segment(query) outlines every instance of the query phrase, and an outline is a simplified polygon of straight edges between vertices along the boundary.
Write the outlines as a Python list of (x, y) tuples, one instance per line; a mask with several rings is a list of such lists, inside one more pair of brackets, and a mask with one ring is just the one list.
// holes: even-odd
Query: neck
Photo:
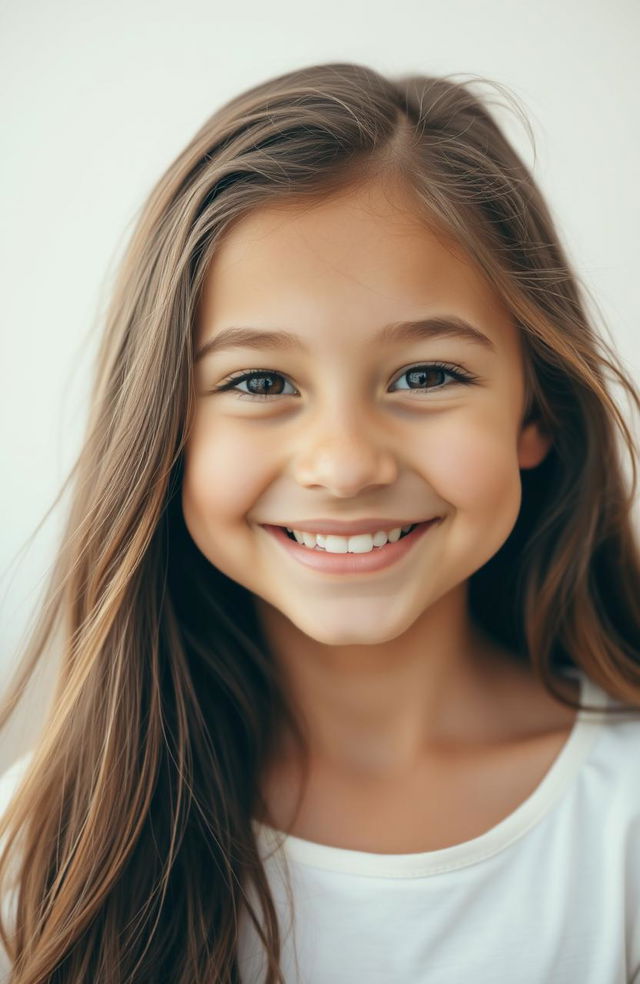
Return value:
[(311, 760), (359, 774), (391, 774), (407, 768), (444, 742), (470, 740), (487, 721), (487, 703), (497, 669), (510, 665), (509, 659), (468, 619), (466, 592), (456, 589), (430, 607), (399, 637), (371, 645), (328, 646), (307, 636), (276, 609), (259, 598), (256, 609), (271, 652), (281, 675), (287, 698), (301, 724)]

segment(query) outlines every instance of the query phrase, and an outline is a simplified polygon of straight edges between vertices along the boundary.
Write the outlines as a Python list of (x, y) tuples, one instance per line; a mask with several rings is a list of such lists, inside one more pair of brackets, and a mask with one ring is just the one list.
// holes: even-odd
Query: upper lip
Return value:
[[(320, 519), (303, 521), (292, 521), (285, 524), (277, 524), (289, 529), (302, 532), (340, 535), (344, 536), (353, 534), (372, 533), (404, 527), (430, 521), (430, 519), (420, 520), (412, 520), (381, 517), (358, 520), (344, 521)], [(430, 517), (435, 520), (438, 517)]]

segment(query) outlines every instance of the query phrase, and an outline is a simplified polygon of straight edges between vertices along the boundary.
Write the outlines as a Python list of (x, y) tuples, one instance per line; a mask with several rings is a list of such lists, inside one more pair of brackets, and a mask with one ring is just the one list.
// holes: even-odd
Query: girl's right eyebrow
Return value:
[[(456, 337), (496, 352), (496, 344), (478, 328), (459, 316), (436, 316), (417, 320), (397, 322), (384, 326), (378, 334), (371, 339), (371, 344), (388, 345), (414, 341)], [(246, 326), (231, 326), (222, 330), (203, 344), (195, 354), (194, 361), (196, 363), (206, 356), (224, 349), (238, 347), (259, 349), (308, 351), (306, 344), (300, 336), (281, 330), (262, 330)]]

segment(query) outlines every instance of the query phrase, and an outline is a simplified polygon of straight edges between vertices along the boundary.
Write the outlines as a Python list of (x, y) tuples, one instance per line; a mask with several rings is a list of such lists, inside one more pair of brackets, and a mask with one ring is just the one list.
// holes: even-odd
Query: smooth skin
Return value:
[[(513, 529), (521, 504), (521, 469), (535, 468), (546, 456), (553, 440), (533, 422), (522, 428), (525, 392), (520, 331), (499, 296), (459, 246), (427, 227), (412, 191), (394, 179), (376, 179), (314, 205), (271, 205), (246, 215), (228, 230), (207, 273), (193, 341), (196, 351), (231, 325), (298, 335), (307, 351), (230, 347), (196, 359), (197, 410), (186, 450), (182, 502), (186, 525), (199, 550), (225, 574), (249, 590), (292, 701), (307, 729), (311, 768), (300, 811), (290, 827), (299, 781), (298, 765), (286, 733), (264, 779), (270, 822), (308, 839), (350, 849), (394, 853), (435, 849), (478, 836), (512, 812), (538, 785), (569, 735), (576, 714), (549, 696), (533, 676), (470, 620), (467, 579), (498, 551)], [(442, 518), (403, 559), (385, 570), (361, 575), (329, 575), (299, 565), (262, 527), (263, 523), (289, 526), (313, 518), (350, 520), (377, 517)], [(458, 337), (373, 345), (372, 337), (388, 323), (437, 315), (462, 316), (491, 340), (493, 350)], [(435, 361), (450, 363), (476, 379), (467, 386), (441, 370), (428, 371), (421, 389), (407, 372)], [(230, 375), (263, 369), (266, 378), (221, 392)]]

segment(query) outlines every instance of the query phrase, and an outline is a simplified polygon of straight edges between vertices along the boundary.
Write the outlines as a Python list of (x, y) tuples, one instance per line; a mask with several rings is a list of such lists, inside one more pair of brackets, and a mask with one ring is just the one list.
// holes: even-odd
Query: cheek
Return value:
[(207, 530), (219, 530), (224, 526), (242, 521), (268, 480), (268, 458), (263, 441), (246, 439), (239, 428), (212, 426), (195, 428), (185, 451), (185, 464), (182, 491), (183, 510), (187, 526), (194, 537), (198, 533), (206, 535)]
[(461, 512), (494, 514), (498, 507), (515, 518), (520, 505), (521, 489), (517, 453), (511, 432), (504, 424), (488, 415), (477, 414), (472, 417), (465, 415), (440, 428), (435, 427), (425, 443), (424, 454), (425, 474), (442, 499)]

